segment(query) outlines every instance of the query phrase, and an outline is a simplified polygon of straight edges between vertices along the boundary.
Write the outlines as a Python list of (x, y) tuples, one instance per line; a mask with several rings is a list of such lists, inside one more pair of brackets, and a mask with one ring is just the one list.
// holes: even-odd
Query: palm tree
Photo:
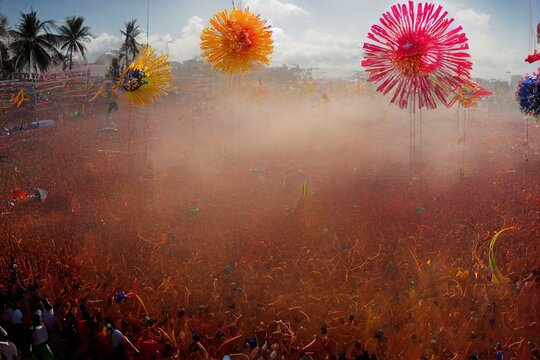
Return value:
[(129, 54), (131, 53), (133, 60), (139, 52), (141, 44), (137, 42), (136, 37), (142, 32), (139, 27), (136, 23), (137, 19), (135, 19), (125, 23), (125, 30), (119, 30), (124, 37), (124, 41), (120, 49), (120, 53), (126, 58), (126, 68), (129, 64)]
[(84, 60), (86, 61), (86, 47), (85, 43), (89, 42), (93, 36), (90, 31), (90, 27), (84, 25), (85, 18), (81, 16), (77, 17), (74, 16), (66, 18), (65, 23), (58, 27), (58, 39), (61, 50), (65, 50), (65, 57), (67, 58), (70, 70), (72, 69), (73, 57), (73, 52), (80, 53)]
[(29, 71), (37, 73), (38, 71), (45, 72), (52, 64), (57, 62), (63, 58), (62, 54), (56, 49), (57, 40), (57, 36), (52, 33), (54, 26), (53, 21), (45, 21), (43, 22), (39, 20), (36, 11), (32, 10), (28, 13), (21, 13), (21, 18), (19, 23), (15, 28), (8, 31), (10, 38), (9, 46), (13, 56), (14, 65), (18, 70), (28, 66)]
[(7, 22), (7, 18), (2, 14), (0, 14), (0, 75), (6, 75), (14, 71), (12, 64), (9, 57), (8, 37)]
[(3, 45), (5, 45), (5, 43), (7, 40), (8, 36), (7, 25), (8, 25), (7, 18), (2, 14), (0, 14), (0, 46)]

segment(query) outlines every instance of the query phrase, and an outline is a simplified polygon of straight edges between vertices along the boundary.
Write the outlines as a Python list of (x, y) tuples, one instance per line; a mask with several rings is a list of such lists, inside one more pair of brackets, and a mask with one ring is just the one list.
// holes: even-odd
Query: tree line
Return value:
[[(27, 72), (31, 74), (46, 73), (52, 65), (62, 64), (64, 70), (72, 69), (75, 57), (78, 53), (87, 64), (86, 54), (87, 46), (94, 37), (83, 16), (69, 16), (60, 22), (49, 20), (43, 21), (39, 19), (37, 12), (32, 9), (29, 13), (20, 12), (20, 17), (17, 24), (10, 27), (6, 16), (0, 13), (0, 78), (8, 78), (13, 74), (19, 72)], [(126, 66), (136, 57), (142, 45), (136, 39), (142, 32), (135, 19), (124, 24), (124, 28), (120, 30), (123, 42), (114, 61), (116, 68), (111, 71), (115, 73), (119, 72), (120, 62), (125, 61)]]

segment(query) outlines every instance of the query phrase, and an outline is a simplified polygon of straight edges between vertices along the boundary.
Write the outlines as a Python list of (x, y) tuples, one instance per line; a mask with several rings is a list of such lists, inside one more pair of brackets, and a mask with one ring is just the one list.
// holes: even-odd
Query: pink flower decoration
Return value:
[(463, 78), (469, 78), (472, 64), (469, 60), (467, 39), (460, 26), (455, 28), (451, 26), (455, 19), (447, 17), (448, 13), (440, 6), (419, 3), (415, 9), (414, 2), (410, 0), (408, 4), (396, 4), (380, 18), (381, 25), (372, 25), (368, 38), (376, 43), (365, 43), (363, 47), (365, 53), (362, 65), (370, 75), (369, 81), (379, 83), (377, 90), (385, 95), (393, 91), (391, 103), (395, 103), (401, 108), (407, 108), (409, 101), (414, 99), (421, 108), (433, 109), (437, 107), (435, 97), (446, 105), (447, 98), (453, 89), (463, 84)]

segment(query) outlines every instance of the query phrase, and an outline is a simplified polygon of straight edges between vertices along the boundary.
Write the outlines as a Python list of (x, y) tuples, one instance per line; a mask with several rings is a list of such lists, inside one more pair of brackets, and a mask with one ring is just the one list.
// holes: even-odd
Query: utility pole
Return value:
[(150, 4), (150, 0), (147, 0), (147, 24), (146, 41), (146, 45), (148, 45), (149, 39), (149, 22)]

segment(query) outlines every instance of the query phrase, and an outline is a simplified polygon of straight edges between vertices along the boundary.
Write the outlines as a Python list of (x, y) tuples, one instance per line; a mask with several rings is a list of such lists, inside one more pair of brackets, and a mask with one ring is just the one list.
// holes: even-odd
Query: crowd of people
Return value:
[[(128, 300), (127, 296), (110, 300), (93, 300), (50, 303), (49, 299), (40, 297), (38, 286), (32, 285), (25, 289), (16, 281), (1, 294), (0, 303), (2, 311), (0, 333), (0, 357), (7, 360), (26, 359), (46, 360), (59, 359), (121, 359), (140, 358), (146, 360), (171, 359), (307, 359), (321, 358), (350, 359), (376, 359), (375, 354), (369, 354), (358, 340), (346, 345), (343, 352), (337, 351), (337, 345), (328, 335), (328, 330), (324, 327), (310, 344), (299, 346), (290, 327), (282, 321), (276, 321), (266, 325), (262, 322), (251, 337), (243, 337), (234, 323), (222, 325), (201, 307), (194, 311), (178, 310), (173, 321), (168, 313), (159, 321), (153, 321), (147, 316), (141, 320), (122, 316), (120, 320), (112, 318), (103, 311), (104, 303), (112, 304)], [(163, 329), (173, 324), (179, 326), (178, 339), (171, 339)], [(374, 336), (382, 343), (384, 334), (379, 333)], [(215, 331), (215, 336), (201, 335), (211, 330)], [(16, 280), (16, 269), (11, 272)]]
[[(1, 319), (0, 324), (0, 359), (12, 360), (19, 359), (51, 360), (88, 359), (126, 359), (139, 358), (145, 360), (172, 359), (215, 359), (232, 360), (237, 359), (260, 360), (298, 359), (374, 360), (384, 358), (368, 352), (361, 341), (357, 339), (344, 344), (339, 344), (333, 340), (325, 324), (309, 343), (299, 338), (290, 323), (279, 320), (266, 324), (261, 322), (254, 333), (247, 336), (240, 333), (239, 317), (220, 318), (202, 305), (195, 309), (176, 308), (172, 311), (165, 311), (158, 320), (128, 310), (133, 295), (122, 293), (108, 299), (73, 298), (68, 300), (59, 298), (51, 304), (49, 299), (40, 296), (39, 284), (32, 284), (25, 288), (18, 279), (17, 266), (12, 264), (10, 286), (3, 289), (0, 298)], [(491, 348), (491, 353), (478, 353), (472, 350), (467, 356), (470, 360), (491, 359), (504, 360), (505, 347), (498, 343)], [(382, 330), (378, 330), (369, 341), (379, 350), (384, 349), (386, 336)], [(527, 359), (534, 360), (540, 359), (540, 353), (533, 343), (529, 343), (530, 352)], [(529, 280), (534, 284), (539, 281), (539, 274), (535, 272)], [(429, 356), (422, 356), (420, 360), (436, 359)], [(351, 314), (348, 320), (352, 324), (355, 318)], [(391, 360), (405, 357), (391, 356)]]
[[(479, 141), (490, 167), (477, 176), (465, 174), (453, 185), (431, 178), (430, 188), (415, 193), (393, 176), (395, 166), (375, 167), (392, 142), (387, 137), (395, 125), (378, 132), (373, 119), (363, 124), (364, 140), (341, 139), (349, 148), (335, 146), (335, 139), (302, 129), (298, 137), (309, 143), (281, 145), (278, 135), (266, 152), (258, 153), (243, 142), (232, 160), (223, 145), (237, 140), (235, 127), (226, 127), (229, 118), (200, 121), (190, 133), (178, 119), (178, 105), (155, 109), (153, 134), (159, 141), (149, 142), (154, 169), (147, 180), (136, 167), (144, 161), (129, 163), (124, 156), (127, 127), (105, 134), (99, 130), (110, 124), (99, 116), (84, 115), (76, 121), (59, 121), (56, 126), (6, 136), (4, 169), (7, 174), (4, 193), (41, 186), (51, 194), (45, 201), (2, 202), (0, 217), (4, 250), (0, 272), (1, 350), (5, 358), (35, 359), (247, 359), (251, 360), (310, 359), (538, 359), (538, 263), (536, 259), (538, 231), (538, 171), (531, 160), (524, 166), (505, 171), (518, 149), (504, 140), (518, 138), (516, 129), (490, 118), (486, 136)], [(518, 229), (501, 236), (494, 253), (507, 283), (493, 284), (488, 262), (489, 243), (495, 231), (511, 225)], [(377, 152), (362, 147), (370, 136), (385, 149)], [(270, 130), (279, 114), (255, 125)], [(364, 175), (372, 167), (383, 174)], [(125, 109), (117, 114), (119, 120), (127, 117)], [(133, 113), (140, 126), (145, 117)], [(242, 122), (244, 132), (251, 125), (247, 120)]]

